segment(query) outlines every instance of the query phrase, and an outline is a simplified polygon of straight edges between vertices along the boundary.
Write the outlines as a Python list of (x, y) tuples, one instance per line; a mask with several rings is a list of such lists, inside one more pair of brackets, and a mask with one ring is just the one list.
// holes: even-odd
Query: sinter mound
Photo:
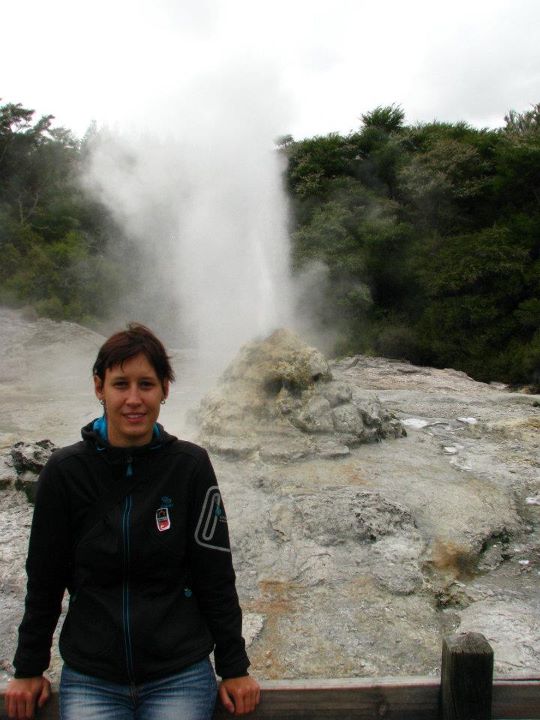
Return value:
[(305, 344), (292, 332), (281, 328), (264, 340), (247, 343), (225, 371), (217, 387), (202, 400), (197, 418), (201, 428), (200, 440), (212, 451), (235, 457), (249, 457), (258, 454), (263, 458), (290, 461), (312, 456), (334, 457), (348, 455), (351, 447), (368, 442), (404, 436), (406, 431), (396, 417), (384, 409), (375, 394), (363, 393), (348, 383), (334, 381), (326, 358), (317, 350)]

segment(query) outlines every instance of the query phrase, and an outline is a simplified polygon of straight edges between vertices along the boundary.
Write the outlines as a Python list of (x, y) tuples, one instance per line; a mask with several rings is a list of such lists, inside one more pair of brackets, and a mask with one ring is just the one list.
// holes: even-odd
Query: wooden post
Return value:
[(441, 708), (442, 720), (491, 720), (492, 716), (493, 656), (493, 650), (484, 636), (479, 633), (465, 633), (449, 636), (443, 640), (441, 679)]

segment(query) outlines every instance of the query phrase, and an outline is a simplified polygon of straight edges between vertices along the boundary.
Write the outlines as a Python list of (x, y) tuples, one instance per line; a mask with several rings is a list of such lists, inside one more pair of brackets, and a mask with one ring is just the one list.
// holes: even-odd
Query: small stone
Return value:
[(249, 647), (260, 634), (264, 626), (265, 616), (258, 613), (244, 613), (243, 618), (243, 633), (247, 647)]
[(246, 459), (253, 455), (258, 449), (258, 444), (249, 440), (233, 437), (227, 437), (214, 435), (203, 439), (203, 443), (210, 452), (214, 452), (233, 459)]
[(423, 419), (417, 418), (407, 418), (402, 420), (402, 424), (413, 429), (422, 429), (426, 427), (429, 423), (428, 421)]
[(318, 443), (316, 447), (316, 453), (318, 457), (329, 459), (344, 457), (350, 455), (350, 450), (348, 446), (329, 440), (330, 441)]
[(456, 457), (450, 460), (450, 464), (459, 470), (467, 472), (472, 471), (472, 466), (465, 460)]

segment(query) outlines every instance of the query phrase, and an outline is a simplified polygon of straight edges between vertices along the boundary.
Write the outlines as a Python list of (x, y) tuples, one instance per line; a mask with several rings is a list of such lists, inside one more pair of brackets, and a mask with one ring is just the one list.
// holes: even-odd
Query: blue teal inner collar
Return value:
[[(95, 420), (93, 424), (93, 430), (104, 444), (108, 444), (108, 425), (106, 416), (104, 415)], [(161, 437), (159, 427), (157, 423), (154, 422), (151, 443), (154, 444), (161, 441)]]

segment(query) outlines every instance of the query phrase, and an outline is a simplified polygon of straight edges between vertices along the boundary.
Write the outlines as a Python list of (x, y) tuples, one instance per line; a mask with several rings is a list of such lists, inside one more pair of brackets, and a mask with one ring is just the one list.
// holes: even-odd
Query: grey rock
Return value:
[(352, 389), (350, 385), (342, 382), (330, 382), (321, 388), (321, 392), (328, 401), (333, 409), (339, 405), (350, 402), (352, 398)]
[(322, 440), (317, 442), (316, 447), (316, 455), (322, 459), (335, 459), (350, 456), (351, 452), (348, 446), (332, 440)]
[(478, 570), (482, 572), (486, 572), (494, 570), (500, 566), (504, 560), (507, 552), (507, 543), (499, 542), (494, 543), (483, 551), (479, 559), (478, 566)]
[(55, 448), (54, 443), (47, 439), (32, 443), (18, 442), (13, 445), (10, 451), (14, 467), (19, 475), (27, 471), (38, 474), (46, 463)]
[(254, 455), (258, 450), (258, 443), (248, 438), (230, 437), (215, 434), (211, 434), (204, 438), (204, 446), (211, 452), (216, 453), (232, 459), (247, 459)]
[(37, 484), (38, 476), (30, 473), (25, 473), (25, 474), (17, 478), (15, 485), (16, 489), (24, 492), (29, 502), (33, 504), (35, 503), (37, 492)]
[(4, 489), (9, 487), (15, 484), (17, 477), (16, 471), (15, 471), (11, 457), (5, 456), (0, 456), (0, 489)]
[(260, 634), (264, 626), (265, 616), (259, 613), (243, 613), (243, 634), (248, 649)]
[(329, 401), (325, 397), (316, 396), (310, 398), (304, 408), (291, 419), (291, 422), (300, 429), (308, 433), (331, 433), (334, 429), (334, 425)]
[(272, 529), (276, 534), (276, 538), (278, 542), (290, 541), (292, 538), (292, 533), (296, 523), (296, 509), (292, 501), (282, 500), (273, 504), (271, 509), (269, 518)]
[(314, 540), (320, 545), (325, 546), (340, 544), (348, 540), (359, 542), (374, 542), (381, 538), (401, 530), (413, 531), (414, 527), (414, 520), (407, 509), (386, 499), (378, 493), (362, 491), (351, 488), (328, 488), (324, 494), (306, 494), (294, 499), (294, 513), (298, 517), (302, 533), (306, 538)]
[(264, 441), (260, 446), (259, 453), (260, 459), (269, 463), (277, 463), (296, 462), (308, 456), (311, 452), (311, 447), (305, 438), (290, 438), (285, 436), (278, 439)]
[(302, 400), (300, 396), (291, 394), (286, 388), (282, 388), (276, 398), (276, 406), (284, 417), (302, 409)]
[(500, 599), (499, 598), (476, 601), (460, 613), (461, 621), (459, 632), (479, 632), (484, 634), (494, 650), (495, 670), (498, 674), (537, 673), (540, 662), (540, 629), (539, 614), (540, 606), (538, 602), (527, 602), (522, 600)]
[(242, 347), (235, 361), (226, 368), (222, 377), (225, 382), (240, 380), (245, 381), (253, 381), (255, 385), (263, 385), (266, 393), (276, 395), (284, 387), (293, 391), (308, 388), (318, 381), (332, 379), (328, 363), (320, 352), (304, 343), (293, 333), (284, 329), (276, 330), (267, 339), (249, 343)]
[(374, 544), (370, 558), (371, 567), (374, 576), (380, 584), (392, 594), (403, 595), (408, 595), (420, 590), (424, 583), (424, 577), (421, 569), (422, 557), (425, 550), (425, 544), (417, 534), (407, 535), (399, 534), (384, 537)]
[(349, 434), (360, 439), (364, 434), (364, 424), (362, 418), (356, 406), (350, 403), (334, 408), (332, 413), (334, 428), (337, 432)]
[(19, 442), (15, 443), (11, 448), (9, 453), (11, 462), (16, 475), (14, 484), (17, 489), (24, 491), (30, 503), (34, 503), (36, 498), (37, 484), (39, 473), (46, 463), (54, 450), (56, 446), (49, 440), (45, 439), (33, 443)]

